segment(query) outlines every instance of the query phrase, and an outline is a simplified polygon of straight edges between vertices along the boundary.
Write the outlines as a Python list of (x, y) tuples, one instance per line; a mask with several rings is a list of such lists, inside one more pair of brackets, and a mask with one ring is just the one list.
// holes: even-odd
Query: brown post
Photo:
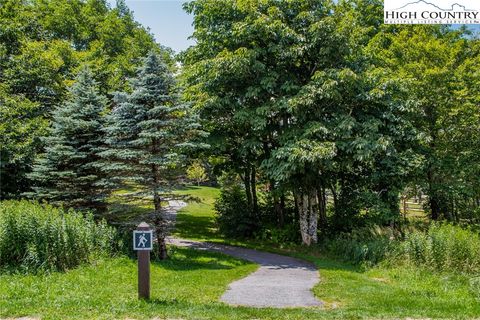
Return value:
[[(138, 260), (138, 295), (139, 299), (150, 299), (150, 250), (137, 250)], [(140, 231), (151, 231), (150, 227), (147, 223), (143, 222), (138, 225), (137, 230)]]

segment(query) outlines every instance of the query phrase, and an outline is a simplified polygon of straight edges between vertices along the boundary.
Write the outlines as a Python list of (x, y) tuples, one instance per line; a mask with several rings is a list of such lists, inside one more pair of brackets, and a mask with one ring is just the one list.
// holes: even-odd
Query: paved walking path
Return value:
[[(174, 245), (223, 253), (229, 255), (256, 263), (260, 265), (258, 270), (244, 278), (230, 284), (228, 289), (221, 298), (222, 301), (232, 305), (237, 305), (257, 307), (304, 307), (321, 306), (322, 302), (315, 298), (311, 290), (319, 280), (319, 274), (314, 265), (308, 262), (285, 256), (249, 249), (225, 245), (173, 238), (168, 238), (168, 242)], [(186, 205), (183, 201), (170, 202), (167, 217), (174, 223), (176, 211)]]

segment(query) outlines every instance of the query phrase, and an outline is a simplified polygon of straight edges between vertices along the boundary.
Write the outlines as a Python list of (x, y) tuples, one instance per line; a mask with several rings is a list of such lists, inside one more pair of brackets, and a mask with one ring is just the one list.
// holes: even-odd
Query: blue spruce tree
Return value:
[(159, 257), (164, 260), (167, 256), (165, 241), (167, 226), (161, 201), (171, 197), (171, 188), (177, 183), (187, 161), (187, 155), (191, 151), (204, 146), (196, 140), (206, 134), (201, 130), (196, 117), (188, 105), (181, 103), (176, 87), (174, 77), (160, 56), (152, 51), (145, 59), (143, 66), (138, 70), (136, 78), (132, 80), (133, 93), (129, 94), (121, 93), (115, 96), (116, 106), (108, 117), (107, 136), (108, 150), (102, 152), (105, 162), (104, 168), (109, 176), (107, 180), (108, 187), (112, 189), (119, 189), (133, 186), (136, 191), (128, 194), (130, 198), (142, 198), (151, 197), (154, 209), (153, 216), (159, 247)]
[(49, 136), (43, 138), (45, 142), (45, 153), (41, 155), (34, 165), (33, 170), (29, 177), (34, 181), (33, 192), (27, 194), (36, 198), (67, 207), (84, 210), (93, 210), (99, 212), (105, 208), (105, 199), (107, 192), (99, 182), (103, 179), (104, 173), (99, 167), (99, 153), (105, 145), (103, 128), (104, 124), (103, 115), (106, 105), (106, 98), (100, 95), (97, 86), (90, 71), (85, 68), (78, 75), (70, 93), (72, 97), (70, 101), (60, 106), (53, 111), (52, 125)]

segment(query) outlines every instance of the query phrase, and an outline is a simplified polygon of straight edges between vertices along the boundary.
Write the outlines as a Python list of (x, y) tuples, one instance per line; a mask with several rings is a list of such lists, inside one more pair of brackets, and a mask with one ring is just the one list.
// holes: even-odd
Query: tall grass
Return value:
[(363, 228), (354, 230), (350, 233), (343, 233), (336, 237), (324, 240), (323, 242), (322, 249), (331, 255), (344, 261), (354, 264), (363, 264), (369, 266), (374, 265), (388, 258), (394, 249), (398, 244), (394, 236), (394, 232), (388, 228), (380, 228), (380, 227)]
[(474, 231), (449, 224), (436, 223), (432, 223), (427, 232), (413, 231), (407, 233), (404, 240), (397, 249), (397, 260), (417, 266), (421, 266), (436, 271), (453, 271), (467, 273), (480, 273), (480, 237), (478, 233)]
[(433, 222), (426, 230), (413, 229), (406, 231), (403, 236), (388, 229), (375, 227), (357, 230), (325, 241), (322, 248), (331, 255), (346, 261), (356, 264), (374, 265), (381, 262), (392, 265), (408, 265), (427, 269), (439, 272), (452, 272), (472, 274), (480, 274), (480, 235), (475, 231), (450, 224)]
[(90, 261), (91, 257), (95, 254), (110, 254), (116, 246), (116, 232), (104, 222), (96, 223), (91, 214), (84, 215), (73, 210), (65, 211), (48, 205), (27, 201), (5, 201), (0, 203), (0, 267), (20, 270), (25, 272), (44, 270), (66, 270)]

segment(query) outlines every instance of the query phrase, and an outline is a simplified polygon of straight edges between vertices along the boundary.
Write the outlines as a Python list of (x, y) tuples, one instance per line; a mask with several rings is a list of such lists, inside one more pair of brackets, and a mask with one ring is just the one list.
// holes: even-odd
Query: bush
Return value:
[(96, 223), (91, 214), (83, 215), (72, 210), (65, 212), (50, 205), (27, 201), (5, 201), (0, 203), (0, 267), (20, 269), (24, 271), (33, 271), (64, 270), (72, 268), (89, 261), (93, 254), (111, 254), (118, 244), (115, 230), (102, 222)]
[(373, 227), (354, 230), (349, 233), (344, 233), (334, 238), (323, 240), (323, 249), (325, 250), (331, 255), (354, 264), (360, 264), (373, 265), (385, 260), (391, 251), (398, 245), (398, 241), (394, 240), (394, 234), (392, 230), (387, 228)]
[(252, 213), (249, 209), (244, 191), (237, 185), (232, 185), (234, 186), (222, 189), (219, 197), (215, 202), (216, 220), (218, 224), (220, 232), (229, 237), (250, 237), (258, 228)]
[(399, 247), (397, 253), (399, 260), (407, 262), (416, 266), (422, 266), (437, 271), (453, 271), (469, 273), (476, 273), (480, 272), (480, 238), (478, 233), (468, 229), (464, 229), (456, 225), (437, 223), (432, 223), (427, 232), (423, 232), (415, 230), (407, 233), (404, 240)]
[(268, 226), (263, 228), (255, 233), (255, 238), (260, 240), (264, 240), (279, 244), (293, 245), (298, 244), (301, 240), (300, 232), (297, 225), (292, 223), (293, 224), (287, 224), (282, 228), (275, 226)]

